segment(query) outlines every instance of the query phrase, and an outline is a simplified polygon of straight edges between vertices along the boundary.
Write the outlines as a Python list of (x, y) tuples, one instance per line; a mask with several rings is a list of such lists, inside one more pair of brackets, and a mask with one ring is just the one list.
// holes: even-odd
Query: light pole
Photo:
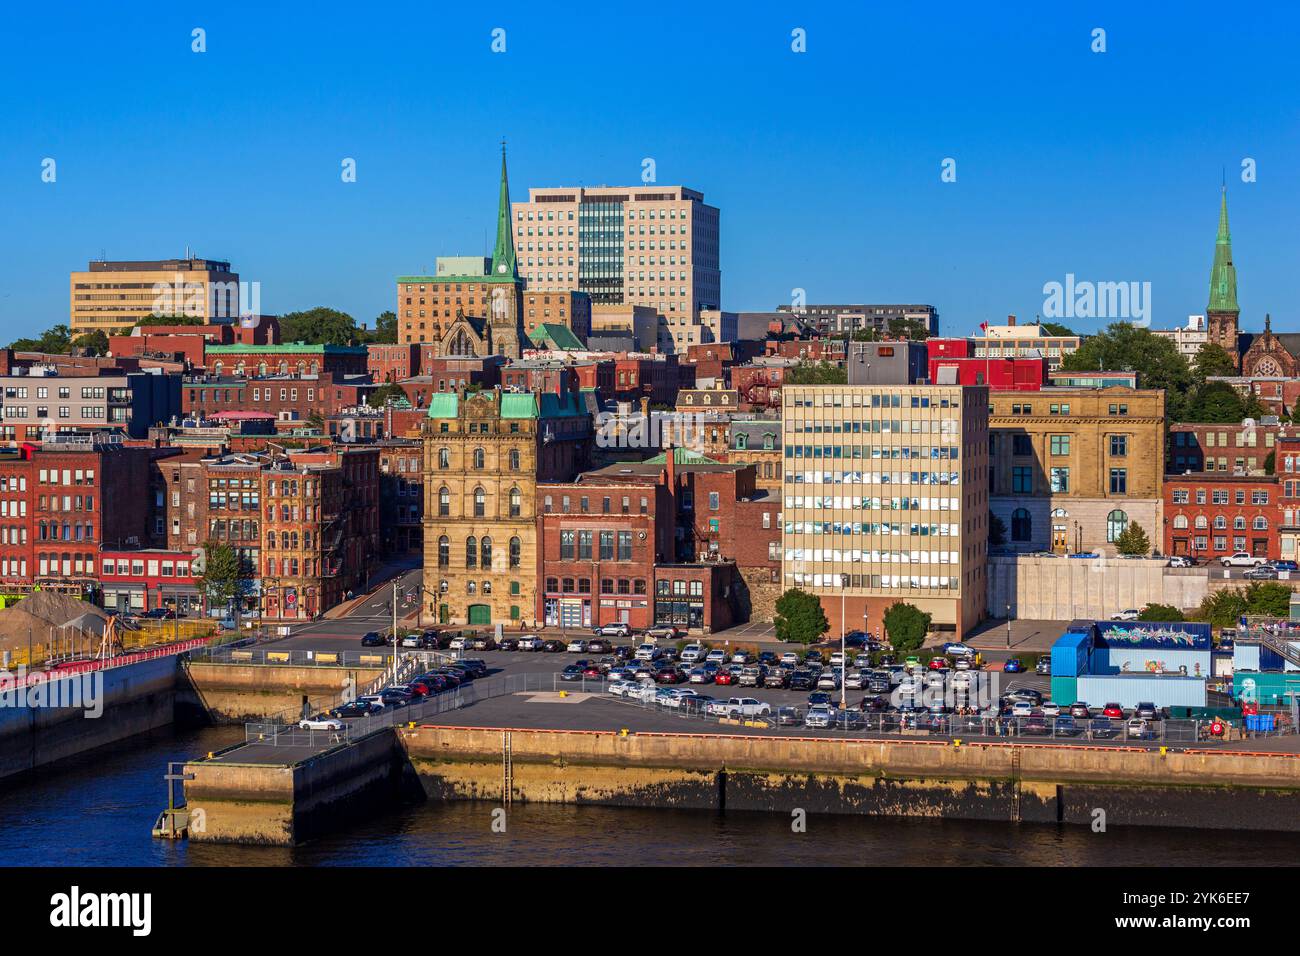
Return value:
[(398, 578), (394, 578), (393, 583), (392, 606), (393, 678), (393, 684), (397, 685), (398, 659), (398, 646), (399, 648), (397, 621), (398, 589)]
[(1009, 651), (1011, 647), (1011, 608), (1009, 600), (1006, 607), (1006, 647)]
[(840, 711), (846, 711), (846, 694), (845, 679), (847, 667), (845, 616), (845, 601), (847, 588), (850, 576), (842, 573), (841, 578), (841, 659), (839, 684), (840, 694)]

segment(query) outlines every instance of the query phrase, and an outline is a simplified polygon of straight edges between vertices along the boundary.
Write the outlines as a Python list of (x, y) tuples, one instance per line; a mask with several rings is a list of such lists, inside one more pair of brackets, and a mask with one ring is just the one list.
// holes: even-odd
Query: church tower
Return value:
[(1207, 308), (1207, 328), (1210, 342), (1220, 345), (1239, 362), (1238, 343), (1238, 324), (1240, 310), (1237, 301), (1237, 287), (1235, 267), (1233, 262), (1227, 210), (1225, 185), (1222, 193), (1218, 231), (1210, 283), (1209, 302)]
[(488, 316), (489, 351), (513, 359), (519, 359), (528, 343), (522, 320), (522, 281), (518, 275), (509, 196), (505, 146), (503, 141), (497, 231), (490, 271), (491, 299)]

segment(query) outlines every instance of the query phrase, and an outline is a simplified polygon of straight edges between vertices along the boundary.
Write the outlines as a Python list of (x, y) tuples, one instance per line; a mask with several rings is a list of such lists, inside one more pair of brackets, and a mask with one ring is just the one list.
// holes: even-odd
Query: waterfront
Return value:
[(225, 727), (192, 731), (163, 731), (38, 772), (0, 790), (6, 832), (0, 862), (6, 865), (141, 866), (188, 865), (230, 866), (341, 865), (413, 866), (502, 865), (831, 865), (835, 864), (965, 866), (1041, 865), (1250, 866), (1288, 865), (1300, 858), (1300, 834), (1270, 834), (1268, 839), (1244, 841), (1233, 831), (1115, 827), (1102, 835), (1085, 828), (937, 820), (810, 816), (806, 833), (792, 833), (789, 819), (779, 815), (516, 804), (509, 813), (507, 833), (493, 833), (491, 803), (427, 804), (384, 815), (349, 830), (294, 849), (171, 843), (151, 839), (149, 829), (165, 802), (164, 774), (168, 762), (193, 758), (238, 740), (241, 729)]

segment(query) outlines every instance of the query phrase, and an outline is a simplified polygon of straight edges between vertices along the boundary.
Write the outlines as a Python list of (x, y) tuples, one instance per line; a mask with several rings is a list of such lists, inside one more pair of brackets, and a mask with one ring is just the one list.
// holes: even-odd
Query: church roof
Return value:
[(581, 350), (584, 346), (571, 329), (564, 325), (556, 323), (543, 323), (529, 335), (535, 347), (542, 347), (544, 343), (548, 343), (551, 348), (562, 350)]
[(1214, 259), (1210, 281), (1210, 293), (1207, 311), (1239, 313), (1235, 267), (1232, 256), (1225, 187), (1221, 197), (1221, 207)]
[[(674, 464), (681, 465), (716, 465), (721, 463), (702, 454), (697, 453), (683, 447), (677, 446), (672, 449)], [(651, 465), (658, 464), (667, 464), (666, 452), (647, 459), (642, 463)]]

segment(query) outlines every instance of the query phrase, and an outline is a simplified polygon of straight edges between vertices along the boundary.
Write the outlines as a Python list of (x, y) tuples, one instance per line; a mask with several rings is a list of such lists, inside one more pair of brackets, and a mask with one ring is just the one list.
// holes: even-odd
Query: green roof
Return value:
[(245, 344), (223, 345), (208, 345), (205, 350), (208, 354), (304, 354), (365, 355), (369, 353), (365, 346), (344, 346), (328, 344), (316, 344), (299, 342), (274, 345), (253, 345)]
[(1222, 191), (1220, 214), (1215, 253), (1210, 282), (1210, 294), (1207, 312), (1218, 312), (1239, 313), (1236, 291), (1237, 285), (1235, 267), (1232, 258), (1231, 244), (1226, 201), (1226, 185)]
[(504, 392), (501, 397), (500, 416), (504, 419), (535, 419), (539, 416), (534, 394), (526, 392), (516, 393)]
[(489, 283), (515, 283), (519, 281), (515, 275), (467, 275), (463, 276), (451, 275), (426, 276), (398, 276), (396, 282), (401, 283), (424, 283), (453, 282), (474, 283), (478, 282)]
[[(721, 463), (706, 456), (689, 450), (683, 447), (672, 448), (674, 464), (680, 465), (709, 465)], [(666, 453), (662, 453), (643, 462), (645, 464), (667, 464)]]
[(428, 418), (456, 418), (458, 414), (458, 395), (454, 393), (438, 393), (431, 396), (428, 414)]
[(568, 326), (556, 323), (543, 323), (530, 335), (535, 347), (540, 347), (544, 343), (549, 342), (553, 348), (560, 350), (580, 350), (584, 348), (582, 343)]

